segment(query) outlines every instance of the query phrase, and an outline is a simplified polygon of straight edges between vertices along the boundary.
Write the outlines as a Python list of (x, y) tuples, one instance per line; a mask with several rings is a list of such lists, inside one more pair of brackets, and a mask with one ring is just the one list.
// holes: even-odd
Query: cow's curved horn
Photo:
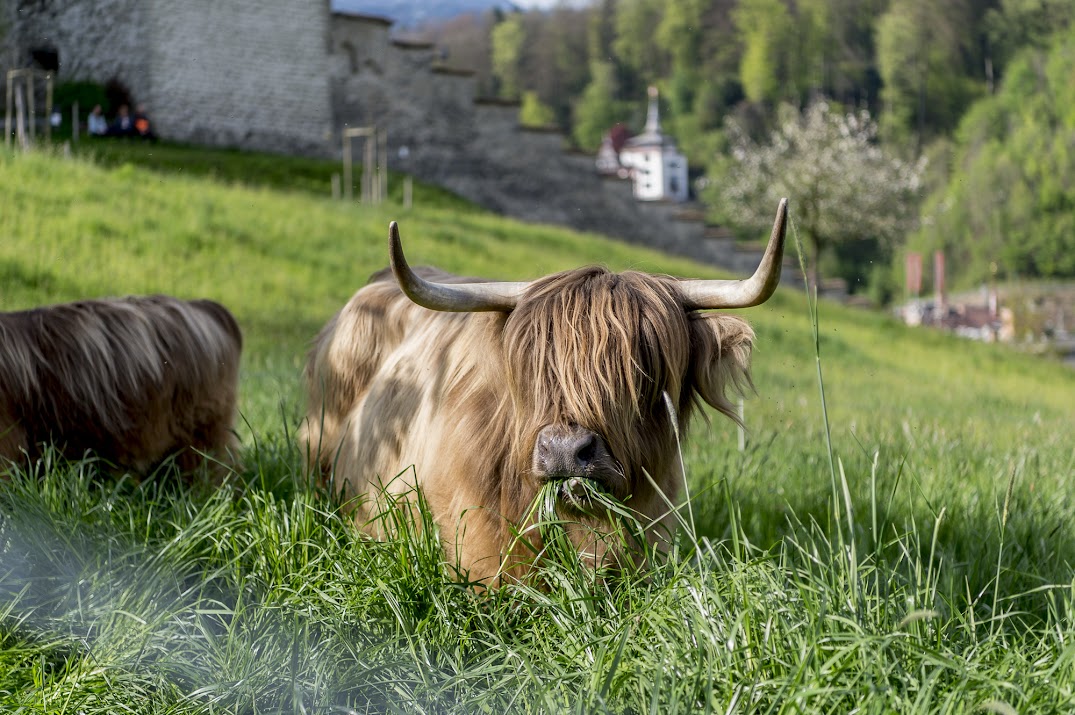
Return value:
[(679, 284), (684, 296), (684, 307), (690, 310), (751, 307), (763, 303), (774, 293), (780, 279), (787, 219), (788, 200), (784, 198), (780, 201), (770, 239), (758, 268), (750, 278), (745, 280), (686, 280)]
[(401, 289), (415, 303), (431, 310), (454, 312), (509, 311), (514, 309), (523, 293), (530, 284), (526, 282), (492, 282), (449, 284), (426, 281), (415, 273), (410, 267), (403, 252), (397, 224), (394, 220), (390, 225), (390, 259), (393, 272)]

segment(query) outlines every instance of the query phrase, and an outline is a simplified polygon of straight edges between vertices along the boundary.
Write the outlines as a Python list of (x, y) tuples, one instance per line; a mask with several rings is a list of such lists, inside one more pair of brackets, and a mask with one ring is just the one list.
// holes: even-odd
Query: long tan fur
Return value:
[[(363, 522), (372, 515), (381, 487), (400, 494), (421, 488), (449, 554), (475, 580), (488, 580), (504, 570), (513, 539), (540, 487), (530, 468), (536, 433), (547, 424), (577, 424), (601, 434), (622, 470), (622, 481), (611, 486), (614, 495), (648, 519), (666, 512), (665, 498), (676, 499), (681, 484), (672, 422), (663, 396), (666, 392), (676, 405), (680, 430), (686, 428), (699, 398), (733, 416), (725, 391), (749, 385), (748, 368), (753, 332), (737, 317), (685, 312), (675, 278), (631, 272), (617, 274), (592, 266), (536, 280), (512, 313), (443, 313), (420, 308), (403, 295), (388, 273), (377, 274), (327, 325), (316, 340), (307, 365), (308, 415), (301, 437), (318, 469), (356, 498), (356, 520)], [(419, 269), (422, 276), (441, 282), (466, 281), (432, 269)], [(650, 473), (665, 497), (655, 491), (642, 470)]]
[(175, 456), (181, 469), (190, 470), (202, 460), (199, 451), (225, 458), (232, 443), (242, 338), (234, 317), (223, 307), (211, 301), (182, 301), (165, 295), (77, 302), (0, 315), (0, 458), (13, 461), (35, 460), (45, 444), (55, 444), (67, 457), (78, 458), (90, 452), (115, 465), (144, 473), (169, 456)]

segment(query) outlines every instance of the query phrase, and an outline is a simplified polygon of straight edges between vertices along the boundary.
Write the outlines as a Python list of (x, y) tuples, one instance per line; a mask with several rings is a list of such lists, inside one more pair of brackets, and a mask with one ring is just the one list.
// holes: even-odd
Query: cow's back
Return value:
[(242, 338), (238, 324), (225, 307), (211, 301), (185, 301), (160, 295), (107, 300), (83, 301), (0, 315), (0, 456), (15, 460), (24, 454), (34, 460), (40, 445), (54, 442), (68, 457), (80, 457), (88, 450), (113, 463), (144, 472), (169, 454), (185, 452), (179, 461), (184, 469), (194, 466), (201, 458), (187, 448), (222, 453), (233, 444), (232, 425), (235, 411)]
[[(307, 416), (299, 441), (310, 449), (308, 456), (326, 477), (334, 471), (345, 472), (352, 491), (361, 492), (355, 472), (389, 470), (391, 478), (398, 472), (388, 451), (398, 456), (412, 425), (419, 421), (430, 393), (438, 388), (435, 372), (445, 370), (445, 358), (471, 321), (470, 315), (430, 311), (411, 302), (396, 285), (389, 270), (374, 273), (367, 285), (358, 291), (319, 333), (308, 356), (305, 372), (308, 399)], [(363, 436), (362, 443), (341, 451), (348, 431), (359, 431)], [(443, 281), (460, 279), (435, 269), (418, 268), (423, 274)]]
[[(311, 465), (336, 488), (357, 499), (356, 518), (360, 521), (372, 513), (369, 507), (384, 489), (393, 494), (411, 493), (419, 486), (435, 516), (459, 520), (460, 514), (479, 504), (496, 503), (497, 482), (492, 475), (504, 460), (508, 397), (491, 386), (504, 383), (500, 370), (498, 333), (505, 319), (501, 313), (448, 313), (427, 310), (413, 303), (400, 290), (388, 272), (376, 274), (320, 332), (309, 355), (305, 372), (309, 401), (300, 439)], [(427, 268), (418, 270), (425, 277), (441, 282), (474, 281)]]

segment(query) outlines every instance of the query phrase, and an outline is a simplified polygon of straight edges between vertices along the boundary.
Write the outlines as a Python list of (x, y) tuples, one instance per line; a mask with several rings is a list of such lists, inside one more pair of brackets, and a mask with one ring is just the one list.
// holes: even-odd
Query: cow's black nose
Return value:
[(587, 473), (603, 450), (603, 443), (599, 435), (592, 431), (578, 426), (549, 425), (543, 428), (538, 435), (534, 456), (535, 468), (539, 475), (545, 478), (559, 478), (583, 475)]

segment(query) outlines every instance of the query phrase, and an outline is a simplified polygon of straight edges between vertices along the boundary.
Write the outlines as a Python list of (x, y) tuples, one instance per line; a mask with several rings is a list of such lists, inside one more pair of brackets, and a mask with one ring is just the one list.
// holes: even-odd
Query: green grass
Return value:
[(139, 484), (97, 477), (91, 464), (43, 465), (34, 475), (15, 474), (0, 494), (0, 710), (30, 712), (852, 712), (1062, 712), (1075, 702), (1072, 590), (1075, 373), (1053, 363), (900, 325), (885, 317), (821, 304), (818, 337), (835, 460), (831, 471), (820, 407), (813, 330), (805, 296), (790, 290), (746, 313), (759, 332), (754, 366), (758, 395), (747, 400), (748, 449), (738, 452), (734, 427), (724, 418), (697, 424), (684, 445), (695, 519), (674, 557), (644, 574), (596, 584), (566, 560), (550, 562), (546, 589), (514, 587), (483, 596), (457, 584), (430, 535), (396, 512), (394, 537), (373, 543), (351, 529), (333, 498), (308, 485), (291, 437), (302, 409), (299, 376), (306, 346), (323, 324), (386, 258), (387, 222), (398, 219), (411, 260), (465, 273), (522, 279), (589, 262), (704, 277), (717, 271), (587, 235), (490, 216), (437, 191), (409, 212), (392, 202), (376, 208), (330, 202), (316, 179), (330, 164), (182, 147), (110, 146), (103, 165), (36, 154), (0, 157), (0, 310), (91, 296), (154, 292), (217, 298), (233, 309), (246, 331), (241, 404), (247, 465), (235, 492), (183, 487), (165, 475)]

